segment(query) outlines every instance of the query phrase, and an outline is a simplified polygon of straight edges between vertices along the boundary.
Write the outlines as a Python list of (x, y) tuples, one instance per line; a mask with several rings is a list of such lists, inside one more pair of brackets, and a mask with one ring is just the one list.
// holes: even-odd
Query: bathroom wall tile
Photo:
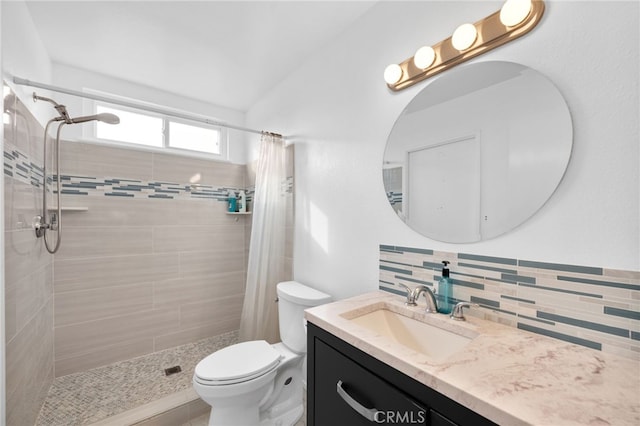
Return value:
[(244, 259), (244, 251), (241, 245), (214, 251), (209, 250), (205, 251), (198, 251), (182, 252), (178, 254), (180, 266), (180, 276), (185, 278), (190, 277), (209, 276), (209, 275), (223, 272), (244, 271), (246, 267)]
[(128, 314), (151, 309), (153, 305), (153, 285), (149, 283), (138, 284), (69, 292), (57, 293), (54, 298), (56, 307), (55, 316), (55, 323), (57, 327), (105, 318)]
[(61, 259), (87, 257), (150, 254), (152, 250), (152, 230), (147, 227), (64, 227), (64, 234), (65, 244), (61, 245), (56, 257)]
[[(241, 294), (244, 294), (245, 281), (243, 269), (231, 272), (215, 273), (202, 276), (161, 281), (154, 283), (153, 301), (154, 307), (165, 307), (179, 306), (204, 300), (209, 300)], [(215, 316), (219, 317), (218, 312)]]
[(97, 320), (67, 326), (55, 327), (55, 361), (67, 358), (80, 356), (89, 353), (94, 353), (102, 349), (107, 349), (111, 346), (146, 338), (170, 332), (178, 329), (179, 317), (179, 309), (154, 309), (131, 314)]
[(167, 226), (154, 229), (153, 240), (153, 249), (155, 253), (170, 252), (199, 251), (208, 250), (237, 249), (244, 246), (244, 229), (240, 226), (214, 226), (206, 227), (186, 225), (179, 225), (175, 226)]
[(71, 374), (86, 371), (98, 367), (148, 354), (154, 351), (152, 337), (131, 340), (126, 340), (117, 344), (109, 346), (100, 346), (93, 351), (89, 350), (80, 355), (55, 360), (55, 377), (60, 377)]
[[(245, 166), (241, 165), (194, 158), (177, 156), (158, 153), (153, 153), (153, 168), (152, 179), (159, 181), (165, 181), (179, 183), (194, 183), (208, 185), (218, 185), (236, 187), (244, 187)], [(211, 167), (213, 162), (216, 167)]]
[(8, 419), (19, 419), (19, 422), (12, 424), (33, 424), (44, 398), (42, 387), (50, 385), (53, 378), (52, 373), (53, 346), (52, 319), (53, 305), (50, 298), (31, 319), (27, 325), (6, 345), (6, 376), (7, 402)]
[(61, 146), (61, 173), (67, 175), (109, 177), (117, 177), (143, 180), (152, 175), (152, 153), (148, 152), (125, 149), (96, 144), (81, 143), (62, 140)]
[[(11, 397), (20, 404), (23, 404), (27, 391), (24, 386), (28, 378), (28, 374), (29, 358), (32, 351), (31, 343), (35, 338), (35, 329), (32, 327), (25, 327), (24, 330), (7, 343), (5, 349), (6, 353), (5, 382), (7, 396)], [(10, 411), (12, 407), (7, 404), (7, 409)]]
[(209, 199), (183, 200), (168, 200), (158, 199), (93, 196), (62, 195), (64, 207), (88, 207), (88, 211), (80, 212), (65, 212), (63, 219), (66, 226), (159, 226), (182, 223), (188, 220), (188, 224), (205, 226), (216, 225), (236, 225), (234, 216), (226, 214), (227, 203)]
[(42, 309), (52, 296), (53, 282), (53, 269), (50, 263), (26, 275), (22, 280), (13, 282), (7, 281), (5, 285), (5, 330), (6, 342), (14, 337), (16, 333), (23, 329), (34, 316)]
[(56, 256), (55, 267), (55, 292), (60, 292), (108, 287), (150, 281), (179, 278), (179, 258), (171, 254), (149, 254), (147, 255), (114, 256), (83, 258), (60, 259)]
[(5, 232), (5, 265), (7, 265), (5, 272), (5, 282), (11, 283), (19, 280), (28, 275), (35, 269), (41, 268), (52, 261), (52, 256), (47, 253), (43, 246), (42, 239), (36, 239), (33, 229), (25, 229)]
[[(405, 292), (398, 289), (398, 284), (403, 283), (412, 286), (419, 284), (435, 285), (439, 278), (439, 260), (452, 259), (451, 274), (455, 299), (480, 303), (482, 309), (470, 311), (470, 315), (475, 315), (512, 326), (601, 350), (613, 351), (636, 357), (640, 352), (640, 343), (634, 337), (640, 327), (640, 317), (637, 313), (640, 307), (637, 296), (640, 284), (637, 271), (619, 271), (587, 266), (581, 266), (486, 256), (463, 253), (459, 254), (401, 247), (380, 245), (380, 289), (401, 295)], [(435, 271), (425, 274), (431, 267)]]
[(196, 341), (224, 333), (235, 331), (239, 329), (239, 318), (218, 318), (217, 316), (211, 315), (209, 323), (158, 336), (154, 338), (154, 350), (157, 351)]
[(239, 319), (241, 314), (244, 297), (244, 294), (240, 294), (216, 299), (182, 305), (180, 311), (180, 324), (181, 328), (190, 328), (211, 322), (212, 314), (219, 318), (223, 318), (226, 320)]
[(4, 181), (5, 224), (5, 230), (23, 230), (28, 229), (33, 232), (32, 223), (35, 216), (42, 215), (41, 206), (42, 204), (40, 191), (36, 189), (30, 184), (13, 179), (7, 177)]
[(626, 271), (610, 269), (603, 269), (603, 276), (611, 278), (619, 278), (626, 279), (630, 280), (634, 282), (640, 282), (640, 271)]

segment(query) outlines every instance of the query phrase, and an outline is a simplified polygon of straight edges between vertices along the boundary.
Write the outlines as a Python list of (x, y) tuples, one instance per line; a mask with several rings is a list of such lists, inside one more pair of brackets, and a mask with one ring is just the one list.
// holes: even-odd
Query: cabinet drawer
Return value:
[(315, 340), (315, 363), (314, 370), (315, 384), (314, 400), (315, 412), (315, 426), (391, 424), (398, 425), (425, 425), (429, 412), (398, 389), (320, 340)]

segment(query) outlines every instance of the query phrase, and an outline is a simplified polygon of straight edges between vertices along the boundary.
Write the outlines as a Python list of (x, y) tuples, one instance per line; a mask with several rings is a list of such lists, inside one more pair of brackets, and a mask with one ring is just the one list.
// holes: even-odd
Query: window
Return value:
[(207, 128), (170, 121), (169, 120), (168, 146), (176, 148), (209, 153), (211, 154), (220, 155), (220, 129)]
[(91, 129), (87, 125), (87, 131), (93, 133), (85, 135), (106, 143), (127, 144), (155, 148), (177, 153), (188, 153), (222, 159), (226, 159), (225, 139), (227, 134), (222, 127), (183, 120), (150, 112), (96, 102), (93, 105), (94, 113), (108, 113), (117, 115), (120, 119), (120, 124), (114, 125), (99, 122)]
[(100, 139), (159, 147), (163, 146), (164, 133), (163, 132), (164, 123), (162, 118), (150, 116), (118, 109), (105, 107), (101, 105), (97, 105), (96, 110), (98, 114), (103, 113), (109, 113), (117, 115), (120, 119), (119, 125), (114, 125), (98, 122), (96, 126), (96, 137)]

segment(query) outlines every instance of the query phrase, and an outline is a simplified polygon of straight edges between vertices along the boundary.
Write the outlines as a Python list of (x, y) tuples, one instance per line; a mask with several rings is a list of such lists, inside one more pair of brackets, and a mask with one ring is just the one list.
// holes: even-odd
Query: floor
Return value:
[[(231, 332), (200, 341), (83, 372), (60, 377), (54, 380), (35, 426), (74, 426), (89, 425), (181, 391), (190, 389), (193, 372), (196, 364), (203, 358), (217, 350), (237, 342), (237, 332)], [(179, 365), (183, 371), (166, 377), (163, 369)], [(191, 423), (195, 426), (202, 423)]]

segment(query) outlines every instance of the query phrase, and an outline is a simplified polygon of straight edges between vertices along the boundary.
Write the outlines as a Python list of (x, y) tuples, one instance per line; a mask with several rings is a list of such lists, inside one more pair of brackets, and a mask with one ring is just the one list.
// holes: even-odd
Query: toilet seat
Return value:
[(243, 382), (257, 378), (275, 369), (280, 362), (282, 355), (267, 342), (262, 340), (239, 343), (222, 349), (213, 353), (199, 362), (195, 369), (194, 379), (201, 384), (212, 386), (229, 385)]

